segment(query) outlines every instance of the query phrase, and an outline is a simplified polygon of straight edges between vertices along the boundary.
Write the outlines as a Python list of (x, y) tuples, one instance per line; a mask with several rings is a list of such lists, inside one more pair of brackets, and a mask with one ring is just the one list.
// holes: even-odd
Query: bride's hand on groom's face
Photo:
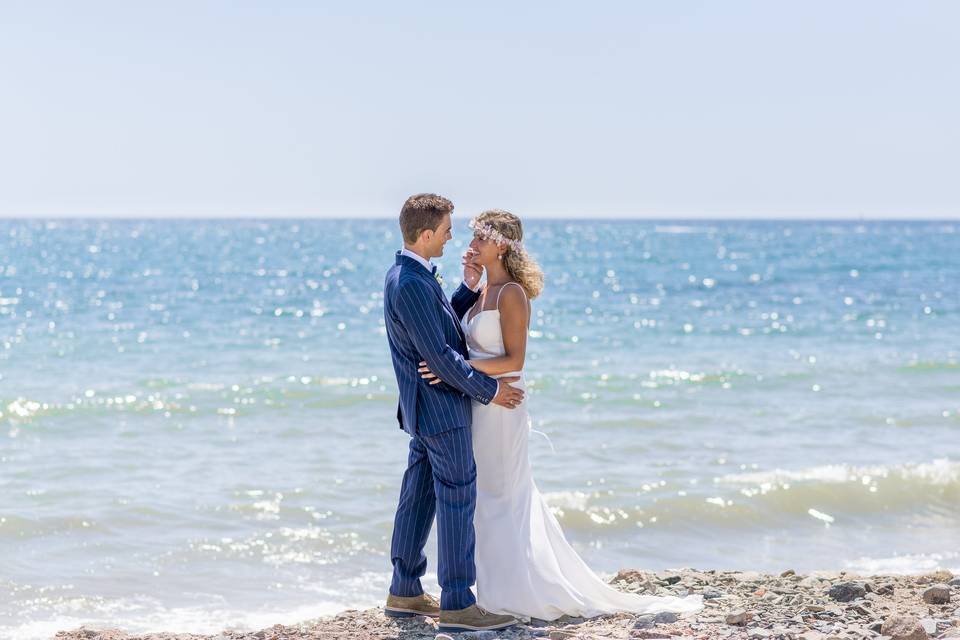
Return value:
[(462, 259), (462, 263), (464, 267), (463, 276), (463, 281), (469, 288), (473, 289), (480, 280), (483, 273), (483, 267), (475, 263), (474, 260), (476, 253), (473, 249), (468, 248), (464, 254)]

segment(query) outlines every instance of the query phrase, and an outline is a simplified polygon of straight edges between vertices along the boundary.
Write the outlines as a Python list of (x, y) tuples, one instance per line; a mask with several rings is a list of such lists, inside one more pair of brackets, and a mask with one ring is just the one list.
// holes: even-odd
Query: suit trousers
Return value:
[(438, 528), (438, 579), (441, 589), (441, 608), (445, 610), (463, 609), (475, 603), (475, 598), (470, 588), (476, 580), (474, 516), (476, 501), (476, 468), (472, 446), (472, 432), (470, 426), (448, 430), (432, 436), (417, 434), (410, 438), (408, 466), (404, 474), (395, 519), (391, 547), (393, 571), (390, 593), (397, 596), (415, 596), (424, 592), (420, 580), (425, 573), (427, 562), (424, 549), (435, 514)]

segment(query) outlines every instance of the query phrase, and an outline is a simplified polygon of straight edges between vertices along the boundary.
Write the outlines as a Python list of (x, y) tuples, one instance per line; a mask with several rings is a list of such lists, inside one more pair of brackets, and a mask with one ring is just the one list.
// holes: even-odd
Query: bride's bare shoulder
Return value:
[(526, 294), (522, 286), (515, 282), (510, 282), (502, 286), (498, 295), (498, 306), (502, 313), (514, 313), (521, 314), (525, 317), (529, 310), (529, 302)]

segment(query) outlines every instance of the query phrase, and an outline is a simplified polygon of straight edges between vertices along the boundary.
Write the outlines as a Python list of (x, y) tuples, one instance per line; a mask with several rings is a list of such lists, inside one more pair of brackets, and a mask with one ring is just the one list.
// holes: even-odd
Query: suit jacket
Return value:
[[(468, 353), (459, 320), (480, 296), (461, 283), (450, 302), (432, 273), (417, 261), (397, 252), (395, 264), (387, 271), (384, 288), (384, 306), (385, 326), (400, 394), (397, 416), (401, 428), (411, 434), (435, 435), (448, 430), (469, 427), (472, 421), (471, 398), (485, 404), (491, 402), (499, 387), (496, 380), (472, 368), (466, 361)], [(419, 362), (425, 360), (432, 372), (442, 379), (442, 383), (433, 386), (419, 376)]]

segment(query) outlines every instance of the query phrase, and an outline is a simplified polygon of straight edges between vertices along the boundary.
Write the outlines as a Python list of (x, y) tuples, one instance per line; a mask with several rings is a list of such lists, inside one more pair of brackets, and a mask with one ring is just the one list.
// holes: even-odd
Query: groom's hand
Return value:
[(517, 388), (510, 386), (510, 383), (520, 380), (519, 376), (498, 378), (498, 389), (496, 395), (491, 402), (509, 409), (515, 409), (522, 401), (524, 396), (524, 392)]

